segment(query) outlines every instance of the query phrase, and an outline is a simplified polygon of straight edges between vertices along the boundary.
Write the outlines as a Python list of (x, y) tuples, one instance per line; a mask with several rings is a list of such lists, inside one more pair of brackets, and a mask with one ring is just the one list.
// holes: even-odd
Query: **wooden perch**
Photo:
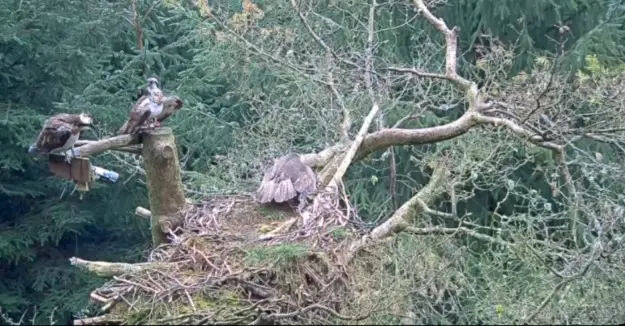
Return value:
[(145, 132), (143, 136), (143, 153), (151, 213), (152, 236), (154, 247), (167, 241), (166, 234), (167, 230), (173, 230), (183, 221), (180, 213), (184, 208), (186, 204), (180, 173), (180, 169), (175, 139), (171, 128), (160, 128), (155, 130)]
[[(110, 149), (112, 150), (130, 153), (134, 154), (141, 155), (142, 151), (142, 147), (141, 143), (136, 145), (130, 145), (122, 147), (114, 147)], [(76, 147), (82, 147), (86, 145), (93, 144), (98, 142), (100, 141), (88, 140), (78, 140), (76, 143)]]
[(89, 159), (84, 157), (74, 157), (71, 159), (71, 163), (68, 163), (62, 155), (53, 154), (49, 155), (48, 168), (56, 177), (74, 181), (77, 186), (76, 190), (83, 191), (88, 191), (92, 182), (96, 180), (100, 180), (115, 183), (118, 179), (120, 175), (116, 172), (112, 171), (96, 166), (92, 166)]
[(78, 156), (88, 156), (98, 154), (108, 150), (119, 149), (129, 145), (138, 144), (140, 140), (139, 136), (124, 135), (120, 135), (96, 141), (91, 141), (86, 144), (79, 147), (75, 148), (75, 154)]

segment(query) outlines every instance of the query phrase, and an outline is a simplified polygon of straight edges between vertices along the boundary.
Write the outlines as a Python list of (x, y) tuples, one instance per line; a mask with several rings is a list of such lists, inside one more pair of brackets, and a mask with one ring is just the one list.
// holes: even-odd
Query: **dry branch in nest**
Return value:
[(123, 324), (165, 324), (192, 323), (213, 324), (217, 323), (240, 324), (271, 322), (282, 324), (331, 324), (343, 319), (357, 319), (341, 314), (341, 303), (350, 300), (349, 285), (350, 277), (339, 262), (338, 253), (342, 253), (349, 236), (349, 230), (339, 229), (314, 237), (304, 237), (297, 233), (285, 234), (267, 241), (262, 237), (285, 220), (296, 216), (294, 212), (276, 212), (257, 205), (252, 198), (240, 196), (214, 197), (190, 206), (184, 213), (184, 224), (169, 234), (170, 243), (162, 245), (152, 251), (149, 263), (133, 264), (90, 262), (74, 258), (73, 262), (101, 275), (113, 276), (113, 279), (92, 294), (92, 299), (108, 306), (107, 320), (121, 320)]

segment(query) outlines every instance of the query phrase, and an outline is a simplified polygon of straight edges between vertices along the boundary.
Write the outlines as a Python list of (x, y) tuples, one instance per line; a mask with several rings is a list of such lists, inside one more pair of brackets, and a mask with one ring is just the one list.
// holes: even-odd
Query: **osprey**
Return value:
[(297, 196), (299, 201), (298, 210), (302, 210), (306, 202), (306, 197), (317, 190), (317, 177), (314, 171), (308, 166), (302, 163), (297, 154), (290, 154), (276, 160), (273, 166), (265, 172), (262, 182), (256, 193), (256, 200), (262, 203), (268, 203), (272, 201), (280, 203), (293, 199)]
[(157, 117), (163, 112), (163, 93), (159, 87), (159, 83), (157, 79), (152, 77), (147, 80), (148, 84), (147, 88), (141, 92), (145, 95), (142, 95), (132, 108), (129, 119), (127, 121), (119, 130), (119, 134), (135, 134), (146, 121), (156, 121)]
[(28, 153), (34, 155), (56, 153), (64, 153), (67, 161), (71, 162), (71, 157), (67, 155), (66, 151), (71, 149), (73, 156), (74, 145), (79, 138), (81, 131), (92, 127), (93, 120), (91, 116), (85, 113), (77, 114), (72, 114), (60, 113), (49, 118), (44, 122), (43, 127), (34, 143), (30, 145)]
[[(181, 108), (183, 104), (182, 100), (176, 97), (174, 97), (172, 101), (163, 100), (163, 109), (160, 115), (159, 114), (154, 123), (154, 127), (160, 127), (162, 122), (170, 116)], [(149, 92), (147, 86), (138, 90), (135, 100), (139, 99), (143, 96), (148, 96)], [(160, 84), (156, 77), (151, 77), (156, 80), (156, 82), (160, 88)]]

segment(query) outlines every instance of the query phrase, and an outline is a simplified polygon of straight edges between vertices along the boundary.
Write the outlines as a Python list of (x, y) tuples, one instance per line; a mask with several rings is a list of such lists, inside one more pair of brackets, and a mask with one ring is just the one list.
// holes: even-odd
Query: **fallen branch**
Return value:
[(120, 324), (121, 320), (111, 318), (108, 316), (99, 316), (95, 317), (81, 319), (78, 319), (74, 320), (73, 325), (95, 325), (108, 324), (106, 325), (113, 324)]
[(110, 277), (122, 275), (128, 273), (133, 273), (148, 269), (162, 269), (171, 267), (171, 264), (163, 263), (139, 263), (135, 264), (125, 263), (115, 263), (96, 261), (88, 261), (75, 257), (71, 257), (70, 260), (71, 265), (84, 269), (98, 276), (110, 278)]

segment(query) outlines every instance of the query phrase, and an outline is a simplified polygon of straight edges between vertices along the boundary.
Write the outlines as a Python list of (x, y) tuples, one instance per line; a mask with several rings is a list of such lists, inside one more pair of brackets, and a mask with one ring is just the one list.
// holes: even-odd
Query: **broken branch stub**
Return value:
[(136, 206), (135, 214), (139, 216), (147, 219), (151, 218), (152, 214), (151, 211), (143, 207), (139, 206), (137, 208)]
[(180, 213), (184, 208), (186, 203), (182, 185), (175, 138), (171, 128), (166, 127), (144, 132), (143, 137), (143, 153), (150, 206), (151, 216), (152, 239), (155, 246), (166, 242), (166, 231), (175, 229), (182, 222)]

